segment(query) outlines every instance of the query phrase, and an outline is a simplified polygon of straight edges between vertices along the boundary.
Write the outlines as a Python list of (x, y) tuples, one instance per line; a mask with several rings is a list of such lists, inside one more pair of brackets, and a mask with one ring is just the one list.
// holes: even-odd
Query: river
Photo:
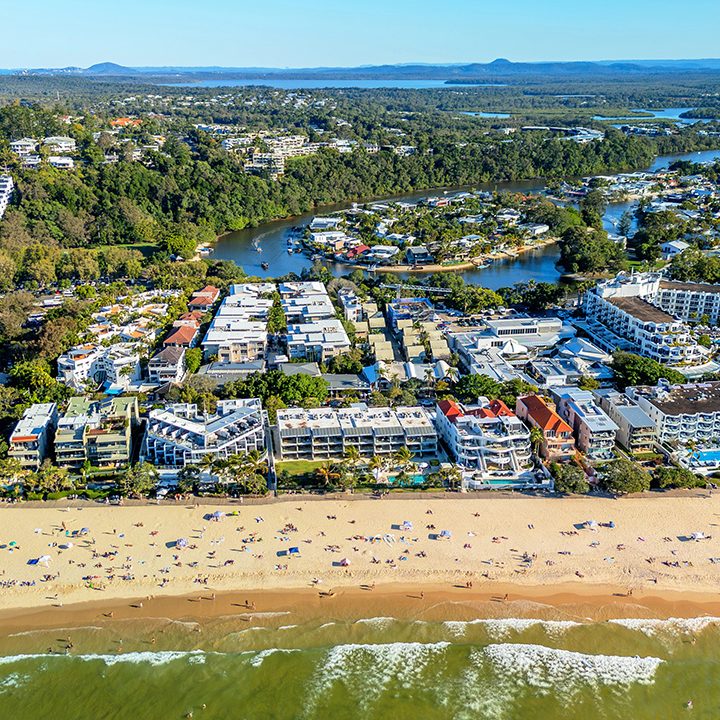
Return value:
[[(353, 204), (348, 202), (335, 205), (320, 207), (311, 212), (291, 218), (274, 221), (225, 235), (217, 241), (213, 258), (231, 260), (242, 266), (249, 275), (264, 277), (277, 277), (292, 272), (300, 273), (302, 269), (310, 267), (313, 263), (306, 255), (287, 254), (287, 239), (292, 227), (307, 224), (314, 216), (348, 208)], [(557, 265), (560, 250), (556, 244), (528, 252), (514, 259), (499, 261), (484, 269), (463, 272), (464, 276), (468, 282), (494, 289), (511, 286), (516, 283), (529, 280), (549, 282), (558, 282), (563, 272)], [(720, 150), (707, 151), (663, 156), (658, 157), (646, 170), (654, 171), (667, 167), (673, 162), (684, 159), (700, 162), (720, 159)], [(477, 185), (479, 190), (498, 190), (514, 192), (540, 192), (545, 186), (541, 180), (518, 182), (502, 182)], [(604, 218), (606, 230), (616, 231), (616, 224), (623, 212), (634, 209), (636, 202), (610, 203)], [(412, 192), (383, 199), (414, 201), (418, 199), (459, 189), (455, 188), (443, 188)], [(326, 263), (335, 276), (351, 272), (352, 267), (337, 263)], [(267, 262), (269, 266), (266, 271), (261, 268), (261, 262)], [(262, 253), (258, 253), (255, 248), (255, 242), (262, 248)]]

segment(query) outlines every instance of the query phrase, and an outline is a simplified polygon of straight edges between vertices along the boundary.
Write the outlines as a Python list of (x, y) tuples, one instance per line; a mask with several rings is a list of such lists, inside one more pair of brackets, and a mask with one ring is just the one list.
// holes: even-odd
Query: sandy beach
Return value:
[[(111, 605), (130, 598), (157, 598), (255, 591), (302, 592), (315, 600), (332, 599), (338, 592), (359, 591), (367, 597), (389, 585), (423, 589), (419, 592), (455, 592), (486, 599), (507, 587), (502, 594), (586, 594), (631, 601), (642, 596), (673, 596), (681, 591), (703, 603), (714, 603), (720, 580), (720, 497), (699, 494), (691, 496), (665, 496), (626, 498), (474, 498), (289, 501), (255, 505), (114, 507), (89, 505), (71, 508), (2, 507), (0, 546), (0, 608), (11, 614), (21, 609), (59, 608), (70, 604), (91, 602)], [(692, 533), (702, 533), (709, 539), (693, 540)], [(211, 518), (216, 509), (223, 514), (218, 521)], [(597, 521), (598, 526), (583, 526), (587, 520)], [(449, 531), (451, 537), (441, 540), (442, 531)]]

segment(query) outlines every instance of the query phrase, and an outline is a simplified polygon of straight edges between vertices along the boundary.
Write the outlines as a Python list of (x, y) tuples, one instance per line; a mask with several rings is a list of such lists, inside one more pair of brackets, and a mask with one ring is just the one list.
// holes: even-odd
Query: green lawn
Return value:
[(278, 474), (283, 471), (287, 471), (292, 476), (301, 476), (314, 473), (316, 469), (323, 465), (323, 461), (295, 460), (296, 461), (281, 461), (276, 463), (276, 471)]

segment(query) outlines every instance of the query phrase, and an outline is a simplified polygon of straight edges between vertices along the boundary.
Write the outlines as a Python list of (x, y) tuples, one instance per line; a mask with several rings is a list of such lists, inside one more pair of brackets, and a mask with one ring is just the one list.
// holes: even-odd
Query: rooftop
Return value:
[(667, 324), (676, 322), (675, 318), (644, 300), (638, 297), (613, 297), (608, 298), (609, 302), (642, 322), (650, 322), (658, 324)]

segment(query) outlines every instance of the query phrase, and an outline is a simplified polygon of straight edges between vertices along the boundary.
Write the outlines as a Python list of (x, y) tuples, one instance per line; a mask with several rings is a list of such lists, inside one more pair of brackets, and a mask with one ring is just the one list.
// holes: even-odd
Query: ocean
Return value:
[(328, 619), (297, 622), (290, 613), (259, 613), (251, 617), (231, 615), (198, 622), (161, 619), (106, 620), (89, 626), (11, 632), (0, 639), (0, 717), (16, 720), (83, 720), (193, 718), (213, 719), (382, 720), (513, 720), (519, 718), (542, 720), (720, 718), (720, 618), (607, 620), (603, 621), (488, 618), (450, 621), (377, 617), (362, 619)]

